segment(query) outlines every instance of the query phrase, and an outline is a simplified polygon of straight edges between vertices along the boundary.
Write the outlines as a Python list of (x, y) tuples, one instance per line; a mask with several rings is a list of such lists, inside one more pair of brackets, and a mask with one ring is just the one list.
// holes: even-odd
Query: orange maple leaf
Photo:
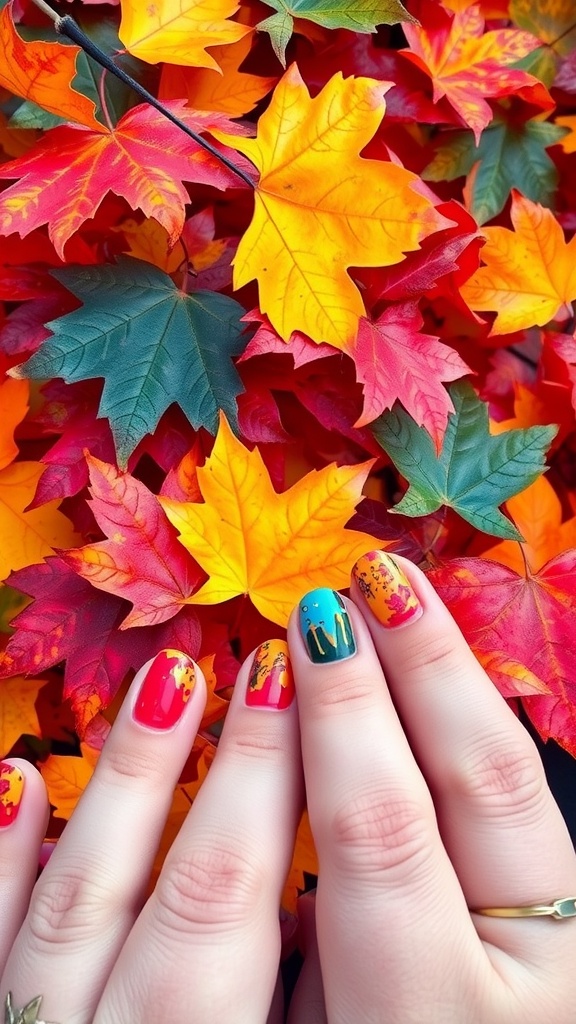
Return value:
[(541, 326), (560, 316), (565, 317), (571, 314), (567, 306), (576, 296), (576, 235), (566, 244), (561, 227), (550, 210), (524, 197), (514, 189), (512, 193), (511, 218), (515, 231), (499, 226), (487, 227), (482, 230), (488, 241), (480, 253), (485, 266), (479, 268), (461, 288), (462, 297), (474, 311), (498, 311), (491, 331), (492, 335), (506, 334), (535, 326)]
[(559, 144), (565, 153), (570, 154), (576, 152), (576, 115), (568, 115), (555, 118), (555, 124), (569, 129), (569, 133), (559, 140)]
[(14, 440), (14, 429), (27, 413), (29, 388), (20, 386), (25, 382), (7, 379), (0, 384), (0, 535), (4, 540), (11, 539), (9, 544), (4, 542), (0, 548), (0, 581), (5, 580), (10, 571), (42, 561), (44, 557), (53, 553), (55, 547), (74, 545), (79, 540), (70, 522), (58, 509), (59, 501), (55, 500), (47, 503), (36, 509), (26, 511), (35, 493), (38, 482), (45, 468), (42, 463), (29, 461), (13, 462), (18, 453), (18, 447)]
[(290, 67), (276, 88), (269, 106), (259, 120), (257, 139), (229, 137), (216, 130), (213, 134), (246, 155), (261, 171), (252, 222), (240, 242), (234, 262), (234, 288), (239, 288), (256, 278), (259, 284), (260, 308), (286, 342), (294, 331), (301, 331), (317, 342), (325, 341), (341, 349), (354, 342), (360, 317), (365, 312), (360, 293), (347, 273), (348, 266), (379, 267), (401, 262), (406, 251), (417, 249), (422, 238), (449, 223), (435, 209), (418, 176), (395, 163), (362, 159), (359, 154), (377, 131), (385, 110), (384, 94), (391, 85), (366, 78), (345, 78), (336, 73), (313, 100), (295, 64)]
[(250, 112), (256, 105), (272, 88), (278, 77), (265, 77), (241, 72), (239, 68), (249, 54), (253, 39), (247, 35), (231, 45), (214, 47), (212, 51), (222, 73), (206, 68), (186, 68), (170, 64), (163, 65), (158, 96), (162, 100), (187, 96), (189, 105), (195, 109), (219, 111), (231, 117), (240, 117)]
[(544, 105), (554, 106), (542, 83), (524, 71), (508, 67), (540, 46), (539, 39), (527, 32), (515, 29), (484, 30), (484, 18), (478, 5), (471, 5), (455, 12), (452, 17), (437, 4), (433, 5), (427, 0), (425, 10), (431, 23), (420, 26), (405, 24), (403, 29), (411, 49), (400, 51), (432, 78), (434, 103), (445, 96), (465, 125), (473, 129), (477, 145), (482, 131), (491, 121), (494, 113), (484, 97), (500, 97), (516, 93), (523, 87), (533, 87)]
[(562, 505), (554, 489), (545, 477), (541, 476), (526, 489), (506, 502), (506, 508), (525, 540), (522, 544), (512, 541), (504, 541), (483, 552), (482, 557), (496, 561), (514, 570), (520, 575), (525, 574), (527, 562), (531, 572), (535, 573), (548, 561), (570, 548), (576, 548), (576, 516), (562, 522)]
[(168, 518), (179, 531), (181, 541), (211, 578), (187, 602), (191, 604), (216, 604), (241, 594), (248, 594), (261, 614), (284, 627), (293, 607), (306, 591), (317, 586), (348, 587), (350, 567), (358, 556), (374, 545), (374, 537), (343, 528), (352, 514), (373, 461), (339, 468), (333, 465), (311, 472), (281, 495), (275, 492), (258, 449), (249, 452), (234, 435), (222, 413), (219, 430), (211, 456), (196, 475), (205, 503), (197, 504), (159, 497)]
[(118, 36), (131, 54), (150, 63), (166, 62), (220, 70), (216, 61), (205, 48), (233, 43), (252, 31), (250, 27), (228, 20), (238, 10), (239, 4), (234, 0), (157, 0), (152, 4), (144, 4), (139, 0), (122, 0), (122, 18)]
[(69, 819), (92, 776), (100, 753), (86, 744), (80, 744), (81, 756), (57, 755), (51, 754), (39, 767), (47, 788), (49, 800), (54, 808), (54, 817)]
[(63, 118), (80, 123), (98, 132), (106, 132), (105, 128), (95, 117), (96, 106), (92, 100), (72, 88), (71, 83), (76, 73), (76, 60), (81, 47), (41, 40), (26, 42), (16, 32), (12, 16), (13, 0), (0, 13), (0, 52), (2, 56), (0, 67), (0, 84), (17, 95), (34, 102), (46, 110)]
[(41, 687), (45, 685), (46, 679), (31, 679), (20, 676), (15, 676), (0, 682), (0, 757), (6, 756), (10, 751), (21, 735), (41, 736), (41, 732), (37, 713), (34, 705)]

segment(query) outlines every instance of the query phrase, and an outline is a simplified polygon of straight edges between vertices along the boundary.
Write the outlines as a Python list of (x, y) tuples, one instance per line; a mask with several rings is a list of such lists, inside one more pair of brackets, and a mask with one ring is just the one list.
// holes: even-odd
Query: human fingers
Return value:
[(23, 1006), (42, 993), (42, 1018), (72, 1024), (90, 1024), (112, 966), (141, 906), (156, 851), (172, 799), (173, 790), (197, 732), (207, 697), (203, 676), (186, 655), (170, 650), (161, 652), (138, 672), (105, 744), (91, 780), (33, 892), (27, 916), (10, 952), (0, 986), (0, 1006), (10, 990), (15, 1006)]
[[(467, 913), (463, 895), (438, 833), (432, 799), (395, 711), (366, 622), (353, 603), (324, 587), (303, 597), (290, 621), (287, 635), (295, 672), (308, 809), (319, 860), (315, 917), (329, 1024), (348, 1024), (360, 1020), (388, 1021), (427, 1020), (424, 1001), (447, 998), (446, 974), (458, 968), (457, 992), (450, 984), (450, 998), (461, 999), (478, 975), (476, 956), (483, 950)], [(489, 965), (485, 957), (485, 978)]]
[[(424, 574), (407, 560), (372, 551), (354, 566), (351, 594), (369, 626), (389, 687), (413, 751), (433, 795), (441, 835), (469, 907), (476, 908), (549, 904), (558, 897), (576, 895), (576, 857), (566, 825), (549, 789), (535, 744), (474, 657), (453, 619)], [(535, 975), (547, 970), (566, 983), (565, 961), (576, 954), (576, 920), (561, 927), (547, 920), (503, 919), (474, 915), (475, 928), (486, 942), (533, 965)], [(402, 620), (400, 596), (404, 598), (404, 626), (394, 629), (394, 620)], [(502, 973), (508, 962), (496, 954)], [(518, 975), (514, 963), (508, 963), (512, 976)]]
[(40, 851), (49, 816), (49, 807), (45, 784), (39, 772), (25, 760), (12, 758), (0, 762), (0, 923), (0, 977), (14, 939), (24, 920), (37, 873)]
[(95, 1024), (132, 1024), (162, 1017), (194, 1024), (233, 1020), (235, 1024), (265, 1024), (276, 984), (280, 953), (279, 912), (281, 893), (289, 867), (302, 804), (302, 775), (299, 748), (299, 734), (292, 675), (284, 642), (275, 640), (263, 644), (243, 666), (237, 680), (214, 762), (166, 859), (154, 891), (123, 948), (95, 1016)]

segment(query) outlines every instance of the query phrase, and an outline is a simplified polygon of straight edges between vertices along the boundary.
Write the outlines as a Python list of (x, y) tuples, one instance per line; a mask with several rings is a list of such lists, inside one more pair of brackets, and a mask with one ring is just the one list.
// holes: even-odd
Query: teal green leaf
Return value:
[(269, 33), (273, 49), (281, 63), (285, 66), (285, 50), (294, 30), (294, 17), (311, 21), (325, 28), (334, 29), (342, 28), (358, 33), (369, 33), (375, 31), (378, 24), (395, 24), (403, 21), (419, 24), (407, 11), (399, 0), (290, 0), (265, 0), (267, 6), (272, 7), (277, 13), (263, 20), (256, 26), (258, 30)]
[(545, 206), (551, 206), (558, 181), (557, 169), (545, 149), (559, 142), (568, 129), (545, 122), (532, 120), (515, 126), (498, 121), (483, 131), (479, 145), (475, 145), (473, 132), (456, 132), (450, 140), (438, 148), (433, 159), (425, 169), (422, 176), (431, 181), (451, 180), (469, 174), (476, 163), (475, 173), (469, 184), (469, 209), (479, 224), (489, 221), (502, 211), (512, 188), (516, 188), (526, 197)]
[(236, 396), (244, 389), (230, 357), (241, 354), (246, 344), (245, 325), (239, 322), (245, 311), (235, 300), (219, 293), (199, 291), (189, 295), (179, 290), (168, 275), (149, 263), (122, 256), (116, 265), (74, 266), (52, 271), (53, 275), (83, 303), (82, 307), (46, 324), (53, 334), (29, 360), (11, 372), (15, 375), (35, 379), (61, 377), (68, 383), (95, 378), (105, 378), (98, 415), (109, 418), (121, 467), (144, 435), (154, 431), (162, 415), (173, 402), (178, 404), (194, 428), (202, 426), (215, 435), (219, 409), (223, 409), (233, 429), (238, 429)]
[(430, 434), (418, 425), (397, 403), (392, 411), (385, 413), (371, 427), (376, 439), (409, 484), (409, 489), (398, 504), (389, 511), (413, 517), (428, 515), (444, 505), (452, 508), (465, 520), (484, 533), (502, 538), (523, 541), (522, 537), (510, 521), (498, 510), (498, 506), (527, 487), (545, 471), (545, 454), (558, 429), (556, 425), (536, 426), (525, 429), (514, 429), (495, 436), (489, 434), (488, 406), (478, 398), (468, 381), (458, 381), (448, 389), (455, 408), (455, 413), (450, 415), (441, 453), (437, 458)]

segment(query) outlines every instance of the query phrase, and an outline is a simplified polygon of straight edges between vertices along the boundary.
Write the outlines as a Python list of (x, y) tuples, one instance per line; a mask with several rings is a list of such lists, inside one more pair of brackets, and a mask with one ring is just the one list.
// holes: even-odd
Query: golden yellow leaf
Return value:
[(34, 705), (40, 689), (45, 683), (45, 679), (30, 679), (19, 675), (0, 681), (0, 757), (6, 756), (19, 738), (23, 735), (42, 736), (37, 715)]
[(49, 800), (54, 807), (54, 817), (69, 819), (87, 785), (91, 778), (94, 770), (94, 752), (84, 744), (81, 744), (82, 756), (50, 755), (39, 767), (47, 788)]
[(119, 34), (121, 41), (131, 54), (143, 60), (154, 64), (164, 61), (169, 63), (219, 69), (216, 61), (205, 48), (233, 43), (252, 31), (250, 27), (228, 20), (240, 7), (236, 0), (157, 0), (151, 3), (143, 3), (139, 0), (121, 0), (122, 16)]
[[(39, 462), (17, 462), (0, 470), (0, 537), (5, 538), (0, 548), (0, 580), (6, 579), (10, 571), (43, 561), (46, 556), (54, 553), (54, 547), (73, 547), (80, 543), (80, 538), (76, 535), (70, 522), (58, 509), (59, 501), (55, 500), (29, 511), (24, 511), (33, 498), (38, 481), (45, 467)], [(6, 543), (6, 538), (10, 538), (10, 544)]]
[(576, 235), (566, 244), (561, 226), (551, 211), (513, 191), (511, 214), (514, 231), (499, 226), (482, 228), (488, 242), (480, 252), (484, 263), (461, 288), (461, 295), (474, 311), (497, 311), (497, 317), (491, 331), (492, 335), (506, 334), (535, 326), (542, 326), (557, 317), (562, 312), (569, 313), (567, 306), (576, 296)]
[(293, 331), (301, 331), (317, 342), (327, 342), (343, 350), (355, 340), (359, 318), (365, 311), (360, 292), (346, 271), (350, 266), (367, 267), (387, 266), (402, 261), (406, 252), (417, 249), (421, 239), (449, 223), (437, 212), (417, 175), (394, 163), (364, 159), (358, 155), (378, 130), (385, 110), (384, 94), (391, 85), (366, 78), (344, 78), (338, 72), (312, 100), (295, 64), (282, 77), (264, 114), (259, 118), (257, 139), (231, 136), (214, 129), (213, 134), (248, 157), (260, 171), (252, 222), (241, 240), (234, 262), (234, 286), (236, 290), (256, 278), (259, 282), (260, 308), (286, 342)]
[(343, 528), (352, 515), (373, 461), (339, 468), (333, 464), (309, 474), (283, 493), (276, 494), (258, 449), (249, 452), (234, 435), (222, 413), (219, 430), (211, 456), (197, 473), (204, 504), (176, 501), (163, 497), (159, 499), (169, 519), (179, 531), (180, 540), (211, 578), (188, 601), (192, 604), (216, 604), (247, 593), (261, 614), (279, 625), (286, 626), (292, 608), (307, 590), (320, 586), (343, 588), (348, 586), (350, 569), (357, 557), (374, 546), (374, 537)]
[(24, 419), (29, 407), (29, 382), (25, 380), (18, 380), (7, 377), (0, 385), (0, 470), (10, 464), (19, 452), (18, 446), (14, 440), (14, 428)]

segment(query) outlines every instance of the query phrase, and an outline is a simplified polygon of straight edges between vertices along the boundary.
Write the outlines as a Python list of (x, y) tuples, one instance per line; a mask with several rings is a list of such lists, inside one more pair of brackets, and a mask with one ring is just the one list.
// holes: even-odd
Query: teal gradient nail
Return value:
[(337, 592), (327, 588), (318, 588), (306, 594), (299, 603), (299, 622), (301, 634), (312, 662), (321, 663), (338, 661), (350, 657), (356, 653), (356, 645), (351, 622), (342, 597)]

